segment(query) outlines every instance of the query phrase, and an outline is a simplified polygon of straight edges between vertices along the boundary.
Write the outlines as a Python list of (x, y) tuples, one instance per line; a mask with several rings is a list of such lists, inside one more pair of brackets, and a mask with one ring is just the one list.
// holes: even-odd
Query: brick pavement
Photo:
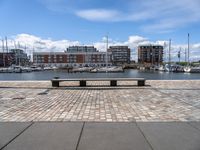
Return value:
[(151, 81), (147, 81), (148, 86), (142, 87), (136, 86), (136, 82), (131, 83), (123, 81), (119, 82), (119, 86), (115, 87), (110, 87), (108, 82), (88, 82), (88, 86), (84, 88), (78, 87), (78, 82), (74, 82), (62, 83), (60, 88), (52, 88), (50, 81), (39, 81), (35, 82), (29, 81), (24, 82), (20, 81), (7, 82), (9, 81), (0, 82), (0, 122), (13, 121), (19, 121), (23, 122), (30, 121), (75, 121), (108, 122), (114, 122), (153, 121), (200, 121), (200, 80), (174, 81)]

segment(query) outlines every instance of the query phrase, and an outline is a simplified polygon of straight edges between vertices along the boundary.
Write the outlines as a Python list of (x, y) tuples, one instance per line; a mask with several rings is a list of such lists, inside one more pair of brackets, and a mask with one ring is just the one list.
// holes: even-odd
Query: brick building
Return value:
[(9, 53), (1, 52), (0, 55), (0, 67), (8, 67), (15, 63), (15, 54), (13, 53)]
[[(106, 52), (34, 52), (33, 55), (33, 63), (37, 65), (44, 66), (56, 66), (61, 67), (70, 66), (75, 67), (94, 66), (106, 66)], [(108, 65), (111, 65), (111, 55), (109, 52), (107, 57), (108, 61)]]
[(157, 45), (144, 45), (142, 46), (138, 46), (138, 63), (144, 64), (157, 65), (162, 63), (163, 61), (163, 46)]

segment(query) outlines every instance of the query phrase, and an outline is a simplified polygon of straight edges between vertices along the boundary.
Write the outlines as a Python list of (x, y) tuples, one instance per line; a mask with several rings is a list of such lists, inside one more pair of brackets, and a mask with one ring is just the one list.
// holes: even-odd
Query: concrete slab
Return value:
[(192, 126), (200, 131), (200, 122), (189, 122), (190, 126), (191, 124)]
[(78, 148), (78, 150), (134, 150), (132, 149), (139, 150), (148, 150), (152, 149), (150, 147), (141, 133), (135, 123), (85, 123), (85, 125), (80, 142)]
[(199, 150), (200, 148), (200, 132), (196, 131), (198, 130), (194, 128), (185, 122), (186, 123), (180, 122), (171, 122), (165, 123), (167, 122), (157, 123), (146, 123), (142, 122), (144, 123), (138, 123), (138, 125), (141, 129), (145, 136), (152, 146), (154, 150)]
[(8, 122), (0, 122), (0, 149), (10, 142), (10, 141), (18, 135), (27, 127), (32, 123), (24, 123)]
[(36, 123), (33, 125), (21, 135), (6, 147), (4, 148), (7, 150), (75, 150), (81, 131), (83, 123), (73, 123), (69, 122), (65, 123), (59, 122), (55, 122), (53, 123), (50, 122), (46, 123)]

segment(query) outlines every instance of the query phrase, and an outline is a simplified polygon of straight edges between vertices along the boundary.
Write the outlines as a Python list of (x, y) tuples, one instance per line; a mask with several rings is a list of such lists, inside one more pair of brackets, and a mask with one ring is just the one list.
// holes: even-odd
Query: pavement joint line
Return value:
[(152, 150), (154, 150), (153, 146), (152, 145), (145, 135), (144, 133), (139, 126), (137, 122), (137, 120), (135, 123), (137, 128), (138, 128), (145, 140), (148, 144)]
[(74, 150), (78, 150), (78, 149), (80, 142), (83, 132), (83, 130), (85, 126), (85, 122), (83, 122), (83, 123), (79, 137), (77, 142), (76, 149)]
[(200, 131), (200, 129), (191, 124), (191, 122), (187, 122), (187, 124), (199, 131)]
[(7, 143), (3, 146), (0, 150), (2, 150), (6, 147), (11, 143), (22, 134), (35, 123), (33, 122), (31, 122), (30, 125), (29, 125), (18, 134)]
[(198, 90), (196, 91), (200, 90), (200, 88), (194, 88), (196, 89), (190, 88), (170, 88), (172, 89), (166, 88), (153, 88), (151, 89), (164, 90), (193, 90), (191, 91), (196, 90)]

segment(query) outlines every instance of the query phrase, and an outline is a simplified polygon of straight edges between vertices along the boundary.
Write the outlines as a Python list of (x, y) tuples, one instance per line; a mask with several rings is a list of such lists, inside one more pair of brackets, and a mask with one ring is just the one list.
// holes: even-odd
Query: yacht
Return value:
[(13, 72), (16, 73), (22, 73), (22, 67), (20, 66), (14, 66), (13, 68)]
[(43, 70), (52, 70), (52, 68), (50, 67), (44, 67)]
[(169, 72), (171, 71), (171, 68), (169, 64), (166, 64), (164, 67), (164, 71)]
[(200, 73), (200, 67), (191, 67), (190, 72), (193, 73)]
[(158, 71), (165, 71), (165, 70), (164, 66), (159, 66)]
[(22, 72), (32, 72), (32, 69), (29, 67), (22, 67)]
[(40, 67), (34, 66), (29, 67), (33, 70), (31, 71), (42, 71), (42, 68)]
[(185, 68), (184, 66), (184, 72), (189, 73), (190, 73), (191, 69), (191, 67), (190, 66), (186, 66)]

